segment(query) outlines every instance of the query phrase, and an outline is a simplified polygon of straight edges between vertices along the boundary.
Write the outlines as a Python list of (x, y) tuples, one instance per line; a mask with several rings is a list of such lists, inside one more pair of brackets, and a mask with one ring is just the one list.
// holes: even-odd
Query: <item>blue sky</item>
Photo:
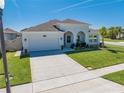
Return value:
[(74, 19), (92, 24), (93, 29), (94, 28), (98, 28), (102, 26), (108, 26), (106, 27), (113, 26), (124, 26), (124, 0), (6, 0), (6, 1), (3, 20), (4, 20), (4, 28), (8, 27), (11, 28), (12, 28), (18, 31), (25, 28), (30, 27), (35, 25), (40, 24), (49, 20), (54, 19), (60, 19), (60, 20), (68, 18)]

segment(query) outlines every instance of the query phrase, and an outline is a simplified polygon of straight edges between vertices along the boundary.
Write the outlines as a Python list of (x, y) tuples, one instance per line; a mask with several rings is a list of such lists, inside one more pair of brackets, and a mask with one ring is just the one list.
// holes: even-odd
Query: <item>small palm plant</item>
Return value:
[(107, 30), (106, 27), (101, 27), (99, 30), (99, 32), (102, 38), (102, 45), (104, 48), (104, 39), (107, 34)]

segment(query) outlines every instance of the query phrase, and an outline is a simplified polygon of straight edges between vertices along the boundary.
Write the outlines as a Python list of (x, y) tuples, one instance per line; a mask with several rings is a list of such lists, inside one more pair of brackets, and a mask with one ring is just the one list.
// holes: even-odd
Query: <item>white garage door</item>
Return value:
[(34, 34), (30, 34), (29, 39), (29, 51), (38, 51), (49, 50), (53, 50), (60, 49), (58, 35), (58, 33), (32, 33)]

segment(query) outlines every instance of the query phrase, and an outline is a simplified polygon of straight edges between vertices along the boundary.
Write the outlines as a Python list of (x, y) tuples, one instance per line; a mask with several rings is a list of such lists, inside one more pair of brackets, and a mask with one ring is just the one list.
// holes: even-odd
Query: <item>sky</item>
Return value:
[(6, 0), (5, 3), (4, 13), (3, 20), (4, 24), (4, 28), (11, 28), (17, 31), (19, 31), (25, 28), (26, 28), (40, 24), (53, 19), (57, 19), (62, 20), (68, 18), (78, 20), (84, 22), (88, 22), (86, 23), (92, 24), (92, 28), (97, 29), (95, 28), (99, 28), (102, 26), (110, 27), (111, 26), (120, 26), (124, 27), (124, 0)]

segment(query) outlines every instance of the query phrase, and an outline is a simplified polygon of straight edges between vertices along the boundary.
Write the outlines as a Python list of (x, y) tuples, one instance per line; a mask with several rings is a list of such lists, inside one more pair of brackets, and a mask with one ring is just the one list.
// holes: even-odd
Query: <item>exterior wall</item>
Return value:
[[(98, 31), (96, 31), (90, 30), (89, 37), (89, 42), (90, 45), (97, 44), (99, 45), (100, 43), (100, 39), (101, 37)], [(92, 42), (90, 42), (91, 41), (92, 39)], [(91, 36), (92, 36), (92, 37), (91, 38)], [(94, 37), (95, 36), (97, 37)], [(95, 41), (96, 40), (98, 41)]]
[(64, 33), (62, 32), (60, 32), (58, 36), (59, 40), (59, 44), (61, 47), (64, 46)]
[(75, 44), (77, 41), (77, 35), (79, 32), (83, 32), (85, 35), (85, 41), (88, 45), (89, 43), (89, 32), (90, 28), (89, 30), (89, 25), (85, 24), (59, 24), (58, 27), (66, 32), (70, 31), (71, 32), (73, 33), (74, 39), (73, 38)]
[[(40, 31), (38, 32), (22, 32), (22, 36), (23, 50), (27, 49), (29, 51), (39, 51), (48, 50), (52, 49), (50, 50), (55, 49), (61, 49), (61, 47), (63, 44), (63, 33), (61, 32), (55, 32), (51, 31), (53, 32), (47, 31), (42, 31), (42, 32)], [(42, 37), (45, 36), (47, 37)]]

